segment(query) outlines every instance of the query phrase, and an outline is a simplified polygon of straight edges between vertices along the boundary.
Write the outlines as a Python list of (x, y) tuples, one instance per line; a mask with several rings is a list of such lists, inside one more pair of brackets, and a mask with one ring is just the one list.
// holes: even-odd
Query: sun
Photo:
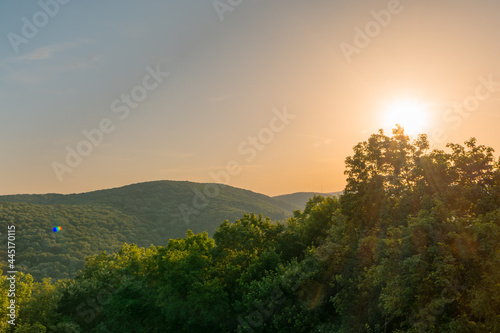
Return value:
[(388, 103), (384, 109), (384, 129), (391, 133), (398, 123), (400, 125), (404, 128), (406, 134), (413, 136), (424, 133), (427, 126), (428, 126), (429, 120), (428, 112), (426, 107), (422, 102), (415, 100), (405, 98), (392, 101), (391, 103)]

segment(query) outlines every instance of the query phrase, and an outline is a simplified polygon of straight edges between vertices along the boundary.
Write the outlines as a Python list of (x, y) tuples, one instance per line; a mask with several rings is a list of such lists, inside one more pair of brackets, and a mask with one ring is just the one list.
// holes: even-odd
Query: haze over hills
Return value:
[[(142, 247), (167, 244), (170, 239), (184, 237), (188, 228), (197, 233), (206, 231), (211, 235), (224, 220), (234, 221), (249, 213), (261, 214), (274, 220), (284, 220), (291, 216), (292, 211), (300, 208), (293, 199), (297, 196), (292, 195), (281, 200), (250, 191), (220, 184), (207, 184), (182, 181), (153, 181), (109, 189), (77, 194), (69, 194), (5, 195), (0, 197), (0, 224), (15, 224), (19, 231), (18, 244), (23, 250), (19, 254), (20, 267), (33, 275), (38, 279), (45, 277), (61, 278), (70, 276), (83, 266), (84, 258), (103, 250), (114, 251), (124, 242), (137, 244)], [(61, 226), (62, 230), (55, 234), (52, 229), (56, 226)]]
[(313, 192), (299, 192), (295, 193), (276, 196), (273, 196), (273, 198), (287, 203), (295, 207), (295, 209), (303, 209), (305, 205), (308, 201), (311, 198), (315, 195), (320, 195), (326, 197), (328, 196), (337, 197), (341, 195), (342, 191), (336, 192), (323, 193)]

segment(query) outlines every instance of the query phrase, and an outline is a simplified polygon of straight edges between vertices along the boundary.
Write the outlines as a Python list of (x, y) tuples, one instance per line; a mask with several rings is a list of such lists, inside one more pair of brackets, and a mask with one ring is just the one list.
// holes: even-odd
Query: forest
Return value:
[[(72, 278), (34, 280), (28, 271), (16, 274), (16, 326), (7, 323), (8, 299), (2, 296), (0, 306), (0, 329), (4, 332), (335, 332), (496, 332), (500, 331), (500, 190), (500, 160), (496, 159), (493, 148), (480, 145), (474, 137), (462, 144), (449, 143), (444, 150), (432, 149), (425, 134), (412, 139), (398, 126), (390, 136), (380, 131), (354, 147), (352, 156), (345, 159), (346, 188), (340, 197), (313, 196), (302, 210), (295, 210), (289, 220), (277, 221), (250, 212), (233, 221), (222, 221), (211, 237), (207, 232), (187, 232), (184, 237), (171, 239), (165, 244), (144, 247), (123, 242), (118, 250), (88, 256), (82, 269)], [(0, 284), (2, 295), (8, 294), (9, 282), (5, 273)], [(36, 206), (18, 203), (8, 209), (36, 209)], [(104, 211), (89, 212), (82, 206), (80, 214), (87, 214), (89, 220)], [(123, 239), (110, 233), (113, 245)], [(114, 220), (124, 217), (114, 210)], [(124, 225), (130, 227), (132, 222), (125, 217)]]
[[(207, 197), (205, 193), (207, 188), (216, 184), (207, 184), (177, 181), (155, 181), (129, 185), (123, 187), (84, 193), (64, 195), (56, 194), (26, 195), (14, 195), (0, 196), (0, 230), (7, 230), (8, 226), (15, 225), (19, 236), (16, 241), (19, 250), (17, 256), (19, 270), (30, 273), (36, 282), (41, 282), (43, 278), (61, 279), (74, 277), (75, 273), (82, 268), (86, 257), (97, 254), (101, 251), (116, 252), (124, 242), (146, 248), (151, 245), (165, 245), (171, 239), (183, 237), (188, 229), (196, 233), (207, 231), (211, 237), (222, 221), (239, 219), (244, 213), (252, 212), (261, 213), (276, 221), (283, 221), (288, 218), (296, 207), (285, 202), (257, 193), (217, 183), (218, 196)], [(0, 269), (5, 271), (6, 259), (0, 262)], [(55, 227), (62, 227), (61, 231), (55, 233), (51, 230)]]

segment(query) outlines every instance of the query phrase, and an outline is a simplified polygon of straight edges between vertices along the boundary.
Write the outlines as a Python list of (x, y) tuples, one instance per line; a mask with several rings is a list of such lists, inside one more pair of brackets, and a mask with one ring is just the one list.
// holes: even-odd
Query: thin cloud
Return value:
[(17, 60), (38, 60), (50, 58), (53, 52), (53, 50), (49, 47), (43, 47), (33, 51), (33, 52), (17, 58)]
[(82, 59), (67, 64), (61, 67), (61, 69), (76, 69), (87, 68), (92, 66), (96, 64), (101, 61), (101, 56), (97, 55), (91, 55), (93, 56), (88, 56)]
[(7, 62), (28, 61), (33, 61), (44, 60), (52, 58), (57, 54), (66, 51), (66, 50), (80, 47), (85, 44), (95, 42), (89, 39), (82, 39), (76, 41), (60, 43), (41, 47), (29, 53), (19, 56), (12, 58), (7, 59)]
[[(66, 43), (68, 44), (41, 48), (29, 54), (23, 56), (14, 60), (7, 60), (0, 64), (0, 68), (4, 69), (6, 72), (2, 79), (20, 83), (24, 85), (35, 85), (42, 81), (66, 73), (67, 71), (80, 70), (96, 66), (101, 62), (102, 55), (94, 55), (74, 57), (66, 57), (66, 61), (58, 61), (54, 63), (35, 64), (35, 61), (43, 59), (47, 60), (55, 56), (56, 52), (60, 52), (71, 47), (75, 43)], [(62, 95), (68, 93), (55, 90), (45, 90), (44, 93), (49, 93)]]
[(301, 135), (304, 137), (311, 138), (315, 140), (314, 144), (312, 145), (315, 147), (319, 147), (325, 145), (331, 144), (333, 140), (327, 137), (323, 137), (314, 135)]
[(74, 42), (68, 42), (60, 44), (56, 44), (39, 48), (30, 53), (24, 55), (19, 57), (16, 57), (15, 60), (42, 60), (51, 58), (55, 54), (71, 48), (74, 48), (78, 46), (78, 44)]

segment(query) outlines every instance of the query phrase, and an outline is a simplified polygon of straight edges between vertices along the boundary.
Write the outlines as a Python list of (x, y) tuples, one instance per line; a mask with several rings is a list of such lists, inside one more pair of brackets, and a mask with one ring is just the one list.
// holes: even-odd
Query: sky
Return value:
[(3, 2), (0, 13), (0, 194), (41, 193), (77, 193), (154, 180), (186, 180), (198, 182), (219, 182), (269, 195), (277, 195), (301, 191), (324, 192), (340, 191), (345, 187), (344, 162), (354, 146), (382, 128), (389, 133), (397, 121), (406, 127), (409, 134), (427, 133), (434, 148), (443, 149), (447, 142), (462, 143), (473, 135), (483, 144), (500, 150), (500, 33), (500, 2), (493, 0), (470, 1), (462, 0), (391, 0), (387, 1), (317, 0), (209, 0), (175, 1), (171, 0), (117, 1), (40, 0)]

